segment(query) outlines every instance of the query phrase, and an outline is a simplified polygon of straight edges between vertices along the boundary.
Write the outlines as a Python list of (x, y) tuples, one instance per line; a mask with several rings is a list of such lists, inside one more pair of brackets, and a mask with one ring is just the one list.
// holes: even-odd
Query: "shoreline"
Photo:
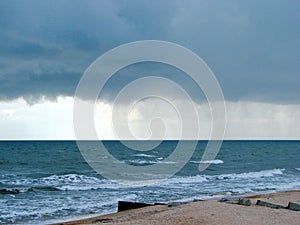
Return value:
[(67, 225), (90, 224), (175, 224), (219, 224), (239, 224), (243, 223), (250, 224), (298, 224), (300, 220), (300, 211), (294, 211), (284, 208), (278, 209), (262, 206), (255, 205), (257, 200), (265, 201), (274, 204), (278, 204), (286, 207), (290, 201), (299, 204), (300, 204), (300, 190), (291, 190), (287, 191), (267, 193), (259, 193), (251, 195), (228, 196), (224, 197), (230, 199), (242, 197), (245, 198), (250, 199), (252, 205), (248, 206), (228, 203), (218, 201), (222, 197), (211, 199), (187, 202), (178, 206), (158, 205), (149, 206), (137, 209), (132, 209), (103, 215), (93, 216), (86, 218), (73, 218), (75, 219), (61, 222), (51, 223), (51, 225)]

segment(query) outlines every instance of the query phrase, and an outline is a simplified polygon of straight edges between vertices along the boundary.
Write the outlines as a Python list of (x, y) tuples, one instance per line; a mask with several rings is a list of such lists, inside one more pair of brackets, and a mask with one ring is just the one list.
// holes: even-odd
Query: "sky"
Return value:
[[(295, 0), (254, 1), (137, 1), (45, 1), (31, 0), (25, 1), (1, 0), (0, 6), (0, 139), (74, 139), (72, 119), (74, 95), (78, 83), (84, 72), (95, 59), (110, 49), (129, 42), (144, 40), (160, 40), (173, 42), (182, 45), (199, 55), (211, 69), (218, 80), (223, 92), (227, 107), (227, 125), (225, 139), (300, 139), (300, 133), (300, 65), (300, 2)], [(113, 100), (123, 86), (144, 74), (160, 75), (173, 80), (187, 89), (197, 107), (200, 119), (200, 138), (209, 138), (210, 130), (210, 115), (207, 103), (195, 85), (180, 72), (166, 66), (145, 64), (130, 67), (120, 72), (110, 80), (96, 106), (96, 114), (95, 118), (99, 139), (115, 139), (111, 118)], [(139, 138), (147, 138), (151, 132), (145, 121), (151, 121), (152, 115), (158, 108), (165, 120), (166, 138), (178, 138), (178, 119), (176, 114), (163, 102), (154, 99), (145, 105), (140, 104), (129, 116), (131, 129)], [(185, 103), (179, 98), (174, 99), (184, 107)], [(194, 138), (192, 133), (183, 138)]]

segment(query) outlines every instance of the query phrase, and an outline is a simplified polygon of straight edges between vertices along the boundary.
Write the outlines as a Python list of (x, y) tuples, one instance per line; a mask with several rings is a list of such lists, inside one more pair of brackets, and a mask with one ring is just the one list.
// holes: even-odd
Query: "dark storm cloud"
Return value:
[(31, 60), (39, 58), (52, 58), (58, 55), (60, 51), (60, 50), (54, 47), (52, 47), (44, 46), (43, 43), (36, 42), (28, 40), (17, 39), (3, 35), (1, 37), (0, 48), (2, 56), (3, 56), (7, 59), (16, 59)]
[[(0, 98), (3, 100), (11, 100), (17, 98), (21, 96), (30, 104), (34, 104), (42, 98), (53, 100), (58, 96), (70, 96), (74, 93), (77, 83), (80, 78), (81, 74), (76, 72), (66, 71), (57, 72), (53, 73), (44, 71), (40, 73), (34, 74), (30, 71), (19, 71), (19, 74), (8, 74), (0, 78)], [(10, 93), (8, 94), (2, 94), (4, 93)], [(22, 79), (19, 78), (22, 77)]]
[[(175, 42), (189, 48), (205, 60), (214, 72), (222, 87), (227, 100), (240, 100), (280, 102), (299, 102), (300, 88), (300, 63), (300, 3), (296, 1), (180, 1), (131, 1), (127, 2), (115, 1), (0, 1), (0, 99), (7, 100), (22, 97), (35, 100), (42, 96), (52, 99), (60, 95), (72, 96), (80, 77), (91, 62), (106, 51), (126, 42), (147, 39), (158, 39)], [(112, 84), (110, 89), (117, 89)]]

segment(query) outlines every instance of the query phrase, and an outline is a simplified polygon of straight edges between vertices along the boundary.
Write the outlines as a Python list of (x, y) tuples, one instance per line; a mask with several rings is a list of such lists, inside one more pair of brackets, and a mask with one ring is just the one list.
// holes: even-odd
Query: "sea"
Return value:
[[(276, 192), (280, 191), (300, 189), (300, 141), (224, 141), (216, 158), (208, 162), (201, 159), (208, 141), (198, 141), (192, 157), (188, 159), (184, 167), (168, 178), (146, 186), (128, 186), (102, 176), (92, 169), (83, 157), (75, 141), (0, 141), (0, 224), (47, 224), (111, 213), (117, 211), (117, 204), (119, 200), (149, 203), (161, 203), (202, 200), (225, 196)], [(118, 163), (133, 165), (138, 168), (159, 163), (164, 163), (170, 166), (175, 162), (165, 161), (175, 148), (179, 141), (163, 141), (152, 150), (146, 151), (131, 150), (119, 141), (103, 141), (104, 146), (116, 156)], [(200, 164), (210, 164), (206, 170), (202, 171), (198, 169)], [(140, 146), (147, 145), (149, 141), (139, 141)], [(90, 146), (97, 145), (96, 141), (91, 141)]]

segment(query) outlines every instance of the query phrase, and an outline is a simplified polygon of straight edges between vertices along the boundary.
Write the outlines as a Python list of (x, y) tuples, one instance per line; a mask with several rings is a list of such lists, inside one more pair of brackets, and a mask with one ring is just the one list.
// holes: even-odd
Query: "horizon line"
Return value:
[(222, 139), (224, 140), (215, 139), (211, 140), (207, 139), (157, 139), (145, 140), (125, 139), (120, 140), (116, 139), (101, 139), (103, 140), (97, 139), (87, 139), (83, 140), (69, 139), (0, 139), (1, 142), (6, 141), (73, 141), (77, 142), (78, 141), (300, 141), (300, 139)]

